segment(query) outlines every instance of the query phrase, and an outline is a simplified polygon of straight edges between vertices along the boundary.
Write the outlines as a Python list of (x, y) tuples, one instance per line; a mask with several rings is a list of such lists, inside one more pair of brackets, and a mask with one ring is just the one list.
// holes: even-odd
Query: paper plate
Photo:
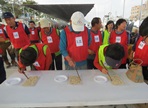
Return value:
[(23, 80), (21, 78), (17, 77), (13, 78), (11, 78), (7, 80), (6, 80), (5, 84), (8, 85), (17, 85)]
[(99, 83), (103, 83), (107, 82), (107, 78), (104, 76), (95, 76), (94, 79), (95, 82)]
[(67, 80), (69, 78), (67, 76), (63, 75), (59, 75), (57, 76), (53, 79), (57, 82), (63, 82)]

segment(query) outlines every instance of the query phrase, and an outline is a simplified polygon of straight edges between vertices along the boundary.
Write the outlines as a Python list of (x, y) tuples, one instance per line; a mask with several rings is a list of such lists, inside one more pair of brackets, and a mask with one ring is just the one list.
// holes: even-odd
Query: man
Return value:
[(66, 70), (74, 70), (75, 68), (80, 69), (87, 69), (87, 65), (88, 49), (89, 44), (90, 46), (91, 39), (90, 32), (84, 25), (84, 14), (78, 11), (72, 14), (71, 19), (70, 21), (71, 25), (64, 28), (65, 29), (61, 31), (60, 40), (60, 50), (65, 59), (65, 65)]
[[(6, 38), (6, 34), (4, 33), (4, 29), (5, 25), (1, 24), (0, 25), (0, 47), (3, 51), (2, 56), (4, 61), (6, 65), (6, 68), (9, 68), (11, 65), (12, 63), (12, 66), (17, 66), (16, 62), (15, 61), (15, 54), (13, 48), (11, 48), (11, 44), (9, 39)], [(9, 53), (11, 60), (11, 64), (9, 61), (7, 56), (7, 52), (8, 50), (8, 55)]]
[[(43, 18), (43, 19), (40, 20), (41, 30), (41, 40), (43, 43), (48, 45), (50, 49), (52, 57), (52, 59), (51, 70), (55, 70), (55, 67), (56, 66), (57, 71), (58, 70), (62, 70), (62, 56), (59, 49), (59, 41), (60, 43), (59, 31), (57, 29), (53, 28), (50, 27), (49, 22), (48, 20)], [(54, 60), (55, 62), (56, 65), (55, 65), (54, 64)]]
[(29, 21), (29, 25), (30, 29), (29, 27), (30, 34), (31, 33), (29, 38), (30, 38), (31, 43), (39, 43), (40, 41), (39, 32), (41, 31), (39, 29), (35, 27), (35, 22), (33, 21)]
[(12, 13), (10, 12), (4, 12), (2, 16), (5, 21), (7, 25), (4, 29), (7, 34), (7, 37), (5, 38), (9, 38), (15, 50), (15, 52), (18, 59), (18, 53), (20, 48), (24, 47), (26, 45), (30, 44), (29, 35), (30, 37), (30, 32), (28, 28), (25, 24), (18, 22), (16, 22), (14, 17)]
[(92, 19), (91, 24), (92, 28), (91, 29), (91, 36), (92, 40), (90, 45), (88, 49), (89, 57), (88, 55), (87, 62), (87, 68), (90, 69), (96, 69), (96, 68), (93, 64), (94, 59), (97, 51), (99, 50), (97, 49), (101, 46), (99, 45), (102, 45), (102, 35), (100, 30), (102, 26), (102, 23), (100, 18), (98, 17), (96, 17)]
[(102, 44), (98, 50), (98, 54), (97, 52), (94, 62), (95, 67), (101, 71), (102, 73), (107, 74), (108, 72), (107, 68), (108, 69), (114, 68), (113, 69), (119, 68), (120, 64), (121, 66), (122, 59), (124, 56), (124, 48), (121, 44), (117, 43), (113, 43), (115, 44), (112, 44), (108, 45), (110, 44), (103, 45)]
[(119, 19), (116, 23), (116, 29), (112, 31), (110, 35), (109, 42), (111, 44), (115, 43), (119, 43), (124, 47), (125, 55), (123, 59), (122, 58), (122, 63), (119, 68), (122, 69), (126, 69), (126, 66), (128, 54), (128, 45), (130, 42), (130, 40), (128, 32), (126, 31), (126, 27), (127, 23), (125, 19)]
[(49, 47), (47, 45), (39, 43), (37, 43), (35, 44), (27, 45), (20, 49), (19, 54), (19, 71), (20, 73), (24, 72), (24, 71), (26, 68), (26, 66), (31, 66), (31, 70), (49, 70), (50, 66), (52, 61), (51, 54)]

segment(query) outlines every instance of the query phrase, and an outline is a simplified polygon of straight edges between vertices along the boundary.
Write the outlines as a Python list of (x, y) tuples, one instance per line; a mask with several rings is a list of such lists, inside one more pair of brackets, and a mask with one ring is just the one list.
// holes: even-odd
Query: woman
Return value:
[(108, 21), (105, 27), (105, 29), (103, 33), (103, 44), (106, 45), (104, 44), (109, 44), (109, 40), (110, 34), (114, 28), (114, 22), (110, 20), (111, 21)]
[(137, 41), (133, 47), (134, 54), (133, 55), (133, 59), (140, 59), (144, 62), (140, 65), (142, 65), (142, 69), (143, 75), (145, 80), (148, 80), (148, 55), (147, 57), (148, 49), (148, 17), (146, 18), (145, 18), (139, 28), (139, 32), (140, 36), (137, 40)]

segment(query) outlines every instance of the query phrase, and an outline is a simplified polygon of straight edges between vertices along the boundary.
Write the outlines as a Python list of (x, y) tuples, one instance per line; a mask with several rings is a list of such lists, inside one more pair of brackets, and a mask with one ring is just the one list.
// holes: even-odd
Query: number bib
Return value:
[(99, 36), (97, 35), (95, 36), (94, 37), (95, 42), (99, 42), (100, 40), (99, 41)]
[(76, 39), (76, 45), (77, 47), (82, 46), (83, 46), (83, 42), (82, 37), (78, 37), (74, 38)]
[(19, 36), (18, 32), (13, 32), (13, 35), (16, 40), (17, 38), (18, 40)]
[(51, 36), (47, 36), (47, 39), (48, 43), (53, 43), (52, 37)]
[(121, 42), (121, 37), (119, 36), (116, 37), (116, 42), (119, 43)]

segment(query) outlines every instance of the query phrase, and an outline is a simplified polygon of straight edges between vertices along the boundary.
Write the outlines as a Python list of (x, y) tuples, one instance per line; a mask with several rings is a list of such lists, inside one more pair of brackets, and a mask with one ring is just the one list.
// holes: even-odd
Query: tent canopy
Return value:
[(55, 5), (25, 5), (25, 6), (33, 9), (47, 14), (53, 17), (58, 18), (65, 21), (69, 21), (72, 14), (76, 11), (81, 11), (84, 15), (85, 17), (89, 11), (93, 8), (94, 4), (57, 4)]

